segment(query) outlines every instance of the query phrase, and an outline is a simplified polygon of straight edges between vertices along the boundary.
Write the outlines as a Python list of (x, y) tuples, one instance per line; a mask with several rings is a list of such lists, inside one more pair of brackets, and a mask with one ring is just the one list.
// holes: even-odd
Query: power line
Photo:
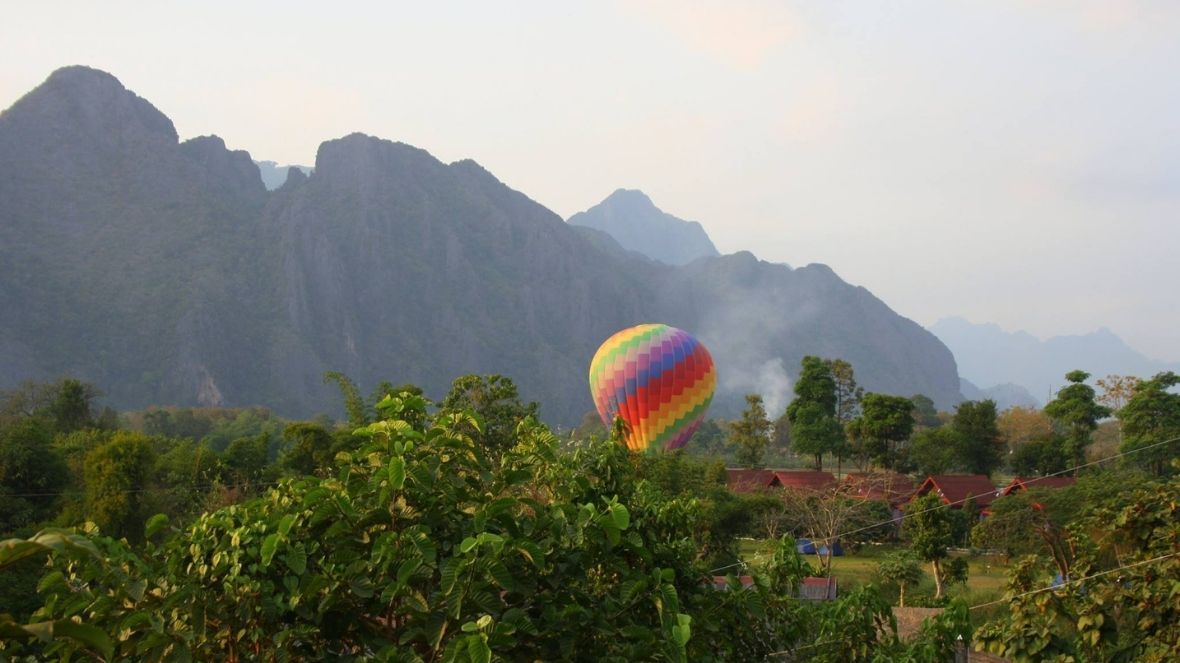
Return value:
[(1001, 603), (1006, 603), (1027, 596), (1047, 591), (1055, 590), (1067, 586), (1127, 569), (1160, 561), (1180, 555), (1180, 551), (1150, 559), (1125, 565), (1079, 578), (1065, 581), (1056, 585), (1028, 591), (1009, 597), (968, 607), (968, 611)]
[[(1067, 586), (1125, 570), (1165, 560), (1180, 555), (1179, 551), (1151, 559), (1145, 560), (1092, 574), (1084, 577), (1070, 580), (1051, 586), (1028, 591), (1006, 598), (969, 606), (967, 610), (971, 611), (981, 608), (1002, 603), (1007, 603), (1023, 597), (1047, 591), (1057, 590)], [(836, 638), (802, 645), (786, 650), (771, 653), (766, 656), (786, 656), (800, 651), (843, 641), (843, 638)]]

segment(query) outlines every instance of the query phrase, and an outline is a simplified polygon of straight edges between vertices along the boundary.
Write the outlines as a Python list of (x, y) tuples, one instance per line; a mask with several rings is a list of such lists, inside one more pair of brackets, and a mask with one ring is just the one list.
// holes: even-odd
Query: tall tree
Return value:
[(883, 557), (877, 568), (877, 574), (885, 581), (897, 584), (899, 588), (899, 607), (905, 607), (905, 591), (907, 586), (919, 584), (923, 576), (920, 565), (920, 559), (910, 550), (899, 550)]
[(911, 540), (911, 550), (923, 560), (931, 563), (936, 586), (935, 598), (941, 598), (943, 593), (944, 575), (942, 562), (948, 555), (948, 549), (954, 542), (953, 519), (948, 509), (944, 507), (937, 495), (930, 493), (910, 502), (906, 508), (906, 519), (903, 523), (903, 530)]
[(971, 473), (989, 475), (1001, 465), (1003, 457), (1003, 442), (998, 429), (995, 402), (989, 399), (981, 401), (965, 401), (958, 406), (952, 422), (952, 428), (962, 439), (962, 467)]
[(1103, 392), (1097, 396), (1097, 402), (1109, 408), (1113, 414), (1117, 415), (1122, 408), (1130, 401), (1142, 380), (1135, 376), (1111, 374), (1096, 380), (1097, 385)]
[(997, 426), (1003, 439), (1010, 451), (1015, 451), (1023, 444), (1036, 440), (1040, 440), (1053, 435), (1052, 421), (1042, 411), (1032, 407), (1013, 406), (1000, 413), (997, 418)]
[(761, 396), (756, 394), (749, 394), (745, 397), (747, 405), (740, 419), (730, 424), (729, 442), (737, 448), (736, 457), (739, 465), (751, 468), (761, 468), (765, 450), (770, 441), (771, 423), (768, 419)]
[(960, 435), (950, 427), (918, 430), (912, 437), (908, 451), (908, 460), (918, 471), (920, 475), (943, 474), (952, 471), (962, 469), (963, 453), (963, 441)]
[(832, 451), (837, 457), (837, 473), (839, 473), (842, 461), (852, 450), (849, 440), (848, 425), (859, 413), (861, 399), (864, 395), (864, 389), (857, 384), (852, 365), (843, 359), (835, 359), (827, 361), (835, 386), (836, 403), (835, 410), (835, 415), (844, 433), (843, 439), (838, 443)]
[(846, 424), (857, 416), (861, 400), (864, 395), (864, 389), (857, 384), (852, 365), (843, 359), (826, 360), (834, 383), (836, 400), (835, 409), (835, 415), (842, 424)]
[(858, 438), (863, 440), (864, 450), (873, 462), (883, 467), (892, 469), (896, 465), (897, 455), (897, 445), (909, 438), (914, 428), (913, 409), (913, 402), (908, 398), (875, 393), (869, 393), (864, 396), (861, 403), (862, 414), (849, 425), (857, 431)]
[(92, 403), (99, 393), (93, 386), (72, 378), (63, 378), (56, 386), (56, 395), (48, 407), (48, 413), (52, 418), (59, 433), (68, 433), (93, 425)]
[(1099, 420), (1111, 415), (1111, 409), (1096, 402), (1094, 389), (1084, 382), (1090, 375), (1086, 371), (1076, 370), (1066, 374), (1066, 379), (1071, 383), (1059, 391), (1055, 399), (1045, 406), (1045, 413), (1059, 426), (1064, 430), (1063, 450), (1077, 467), (1084, 463), (1086, 447), (1090, 445), (1092, 432), (1097, 428)]
[(359, 390), (353, 381), (341, 372), (335, 371), (329, 371), (324, 374), (323, 382), (334, 382), (339, 388), (343, 397), (349, 425), (353, 428), (358, 428), (369, 423), (368, 409)]
[(1133, 396), (1119, 412), (1119, 418), (1123, 428), (1124, 440), (1119, 451), (1128, 452), (1144, 449), (1127, 457), (1128, 461), (1149, 469), (1158, 476), (1164, 474), (1168, 466), (1168, 461), (1176, 457), (1180, 442), (1163, 443), (1180, 437), (1180, 394), (1172, 393), (1171, 389), (1180, 383), (1180, 376), (1168, 370), (1140, 383)]
[(87, 513), (104, 532), (115, 537), (126, 537), (133, 540), (139, 539), (143, 532), (145, 491), (152, 465), (153, 455), (149, 438), (139, 433), (120, 431), (107, 442), (88, 453), (85, 460), (85, 497)]
[(938, 412), (931, 397), (921, 394), (915, 394), (909, 398), (914, 405), (913, 414), (916, 428), (937, 428), (941, 426), (943, 422), (938, 416)]
[(792, 445), (796, 453), (813, 455), (815, 461), (814, 465), (817, 470), (822, 470), (822, 455), (838, 447), (844, 438), (844, 433), (836, 416), (837, 395), (835, 382), (829, 364), (817, 357), (806, 356), (802, 359), (800, 375), (794, 386), (796, 397), (787, 407), (786, 413), (791, 426)]
[[(1134, 376), (1125, 376), (1112, 374), (1097, 380), (1096, 384), (1104, 392), (1096, 398), (1099, 403), (1109, 408), (1113, 416), (1118, 417), (1121, 410), (1131, 399), (1142, 380)], [(1118, 442), (1120, 446), (1123, 442), (1122, 420), (1117, 419)]]

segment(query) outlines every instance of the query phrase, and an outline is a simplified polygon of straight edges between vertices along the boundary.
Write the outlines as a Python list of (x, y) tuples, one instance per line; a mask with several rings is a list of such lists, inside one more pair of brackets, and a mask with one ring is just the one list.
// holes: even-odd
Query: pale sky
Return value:
[(598, 202), (618, 187), (643, 189), (665, 211), (701, 222), (723, 253), (747, 249), (766, 260), (801, 265), (821, 261), (922, 325), (953, 314), (1044, 337), (1110, 328), (1149, 357), (1180, 362), (1180, 1), (1064, 0), (729, 2), (294, 2), (5, 2), (0, 27), (0, 108), (6, 108), (60, 65), (84, 64), (108, 71), (172, 118), (182, 138), (214, 133), (260, 160), (312, 165), (318, 143), (356, 131), (417, 145), (446, 161), (472, 157), (509, 185), (566, 217)]

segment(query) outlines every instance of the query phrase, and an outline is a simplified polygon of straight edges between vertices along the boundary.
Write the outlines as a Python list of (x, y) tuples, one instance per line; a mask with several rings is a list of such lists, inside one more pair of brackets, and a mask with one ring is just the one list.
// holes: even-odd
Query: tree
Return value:
[(800, 376), (793, 387), (796, 395), (785, 411), (790, 423), (793, 448), (796, 453), (814, 456), (816, 470), (822, 470), (822, 456), (838, 447), (844, 439), (844, 433), (836, 416), (837, 395), (835, 382), (829, 365), (822, 359), (812, 356), (806, 356), (802, 359)]
[(368, 407), (354, 382), (341, 372), (335, 371), (326, 371), (323, 378), (325, 383), (330, 382), (337, 384), (343, 398), (349, 426), (355, 428), (363, 426), (370, 422)]
[(862, 400), (862, 414), (850, 424), (864, 442), (864, 450), (873, 462), (884, 468), (894, 468), (897, 458), (897, 445), (909, 438), (913, 430), (913, 402), (907, 398), (869, 392)]
[(1092, 432), (1096, 429), (1100, 419), (1110, 416), (1112, 410), (1096, 402), (1094, 389), (1084, 383), (1090, 376), (1084, 371), (1074, 370), (1064, 376), (1071, 384), (1060, 390), (1055, 399), (1047, 404), (1044, 411), (1058, 426), (1064, 429), (1063, 450), (1077, 467), (1084, 463), (1086, 447), (1090, 444)]
[(906, 508), (906, 518), (903, 522), (903, 532), (910, 538), (912, 551), (923, 560), (931, 563), (936, 586), (935, 598), (942, 598), (945, 577), (942, 562), (948, 555), (948, 549), (954, 542), (953, 518), (937, 496), (932, 492), (911, 501)]
[(740, 419), (730, 424), (729, 443), (737, 448), (737, 463), (743, 467), (761, 468), (763, 455), (770, 440), (771, 423), (767, 418), (761, 395), (749, 394), (745, 397), (747, 405)]
[(858, 415), (861, 400), (864, 394), (864, 389), (856, 384), (852, 365), (841, 358), (827, 361), (835, 386), (836, 403), (835, 408), (835, 416), (844, 434), (841, 440), (836, 444), (832, 450), (837, 459), (837, 473), (840, 473), (840, 465), (845, 456), (851, 452), (851, 446), (848, 437), (847, 425)]
[(924, 575), (921, 570), (920, 559), (910, 550), (899, 550), (885, 556), (877, 567), (877, 575), (887, 582), (898, 585), (899, 591), (899, 607), (905, 607), (905, 593), (907, 586), (915, 585), (919, 583)]
[(153, 456), (149, 439), (142, 434), (120, 430), (112, 436), (111, 440), (88, 453), (85, 460), (85, 497), (87, 513), (102, 530), (114, 536), (138, 540), (142, 534), (142, 524), (146, 516), (143, 507)]
[(98, 395), (97, 390), (93, 386), (72, 378), (64, 378), (56, 386), (56, 395), (47, 409), (47, 414), (53, 419), (57, 432), (68, 433), (93, 425), (92, 402)]
[(1180, 661), (1180, 606), (1175, 599), (1180, 570), (1177, 542), (1180, 538), (1180, 483), (1175, 479), (1166, 484), (1146, 485), (1129, 494), (1129, 503), (1102, 506), (1066, 534), (1064, 546), (1077, 553), (1071, 569), (1058, 587), (1049, 584), (1048, 570), (1053, 568), (1042, 558), (1025, 558), (1010, 573), (1005, 611), (975, 632), (976, 648), (1014, 660), (1136, 661)]
[(1169, 461), (1176, 456), (1176, 451), (1180, 446), (1180, 414), (1180, 394), (1171, 393), (1171, 389), (1180, 383), (1180, 376), (1168, 370), (1140, 383), (1134, 394), (1119, 413), (1124, 439), (1119, 451), (1136, 452), (1127, 457), (1128, 462), (1147, 468), (1158, 476), (1166, 473)]
[(320, 468), (327, 468), (333, 457), (332, 450), (334, 442), (332, 435), (319, 423), (294, 423), (287, 426), (283, 432), (284, 448), (278, 460), (278, 465), (286, 471), (304, 475), (315, 474)]
[(527, 419), (536, 419), (539, 405), (533, 401), (525, 405), (519, 398), (517, 387), (511, 379), (502, 375), (495, 374), (486, 376), (468, 375), (455, 379), (450, 390), (440, 405), (443, 411), (471, 410), (483, 424), (479, 430), (473, 429), (469, 431), (493, 456), (502, 453), (514, 443), (516, 427)]
[(858, 413), (860, 402), (864, 394), (864, 389), (857, 385), (852, 365), (847, 361), (840, 359), (826, 360), (834, 383), (836, 400), (835, 409), (835, 416), (842, 424), (846, 424), (855, 418)]
[(10, 532), (50, 516), (55, 497), (68, 483), (68, 472), (63, 460), (52, 446), (53, 435), (48, 423), (36, 418), (27, 418), (0, 430), (0, 534)]
[(819, 490), (784, 488), (781, 495), (786, 508), (787, 520), (794, 530), (802, 534), (814, 544), (820, 576), (830, 577), (833, 553), (840, 536), (859, 513), (866, 510), (867, 501), (847, 495), (846, 485), (839, 485)]
[(255, 436), (238, 438), (230, 443), (222, 454), (222, 461), (232, 474), (232, 479), (235, 484), (260, 481), (267, 464), (270, 437), (266, 432)]
[(1025, 477), (1055, 475), (1065, 470), (1067, 457), (1062, 444), (1061, 438), (1052, 434), (1040, 439), (1029, 441), (1018, 447), (1012, 452), (1009, 458), (1009, 466), (1014, 474)]
[(1031, 407), (1013, 406), (1000, 413), (997, 418), (997, 427), (1003, 440), (1008, 447), (1009, 452), (1015, 452), (1021, 445), (1036, 440), (1041, 440), (1054, 435), (1052, 421), (1043, 411)]
[(914, 406), (913, 411), (916, 429), (931, 428), (937, 428), (941, 426), (942, 422), (931, 398), (922, 394), (916, 394), (910, 398)]
[(1106, 407), (1116, 416), (1134, 395), (1142, 380), (1137, 377), (1111, 374), (1096, 380), (1097, 386), (1104, 392), (1096, 398), (1097, 402)]
[(914, 434), (908, 449), (908, 461), (917, 468), (920, 475), (943, 474), (961, 469), (963, 458), (963, 441), (959, 433), (948, 427), (921, 430)]
[(971, 473), (989, 475), (1001, 465), (1003, 456), (1003, 443), (998, 429), (995, 403), (991, 399), (982, 401), (965, 401), (957, 407), (951, 427), (962, 439), (962, 468)]

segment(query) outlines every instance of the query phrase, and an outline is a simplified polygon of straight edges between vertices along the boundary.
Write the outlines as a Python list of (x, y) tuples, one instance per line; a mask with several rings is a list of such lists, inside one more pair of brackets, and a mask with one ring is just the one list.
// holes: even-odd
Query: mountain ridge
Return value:
[(683, 265), (701, 257), (715, 257), (720, 255), (700, 223), (680, 219), (659, 209), (643, 191), (619, 188), (597, 205), (569, 217), (568, 224), (588, 227), (608, 233), (623, 247), (670, 265)]
[(972, 323), (961, 317), (947, 317), (929, 327), (954, 353), (962, 376), (977, 385), (1017, 384), (1033, 395), (1044, 394), (1051, 399), (1054, 390), (1065, 385), (1065, 373), (1077, 369), (1084, 370), (1096, 379), (1110, 374), (1133, 375), (1146, 378), (1165, 370), (1180, 371), (1180, 363), (1170, 363), (1152, 359), (1133, 349), (1106, 326), (1085, 334), (1055, 336), (1043, 340), (1024, 331), (1007, 332), (995, 323)]
[[(365, 389), (381, 380), (418, 383), (432, 396), (442, 396), (452, 378), (465, 373), (504, 373), (514, 378), (525, 398), (541, 401), (546, 420), (572, 426), (592, 407), (584, 370), (598, 343), (622, 327), (658, 319), (698, 333), (718, 359), (721, 384), (713, 413), (729, 417), (739, 413), (744, 390), (766, 388), (783, 400), (802, 353), (849, 358), (866, 388), (929, 395), (946, 408), (960, 398), (953, 356), (931, 333), (893, 312), (866, 289), (848, 285), (826, 266), (793, 268), (759, 261), (750, 253), (700, 258), (685, 267), (668, 266), (627, 251), (608, 237), (574, 226), (469, 159), (445, 164), (420, 148), (356, 133), (322, 143), (313, 169), (268, 192), (250, 155), (230, 149), (216, 136), (181, 141), (112, 76), (80, 67), (51, 95), (32, 91), (0, 118), (0, 162), (0, 363), (0, 379), (45, 378), (68, 372), (99, 385), (119, 408), (153, 404), (266, 405), (294, 417), (339, 410), (339, 394), (323, 381), (324, 370), (342, 370)], [(96, 94), (116, 115), (87, 124), (123, 136), (112, 153), (100, 138), (56, 132), (54, 122)], [(61, 247), (57, 225), (79, 231), (73, 242)], [(67, 175), (80, 162), (86, 177)], [(19, 173), (41, 173), (34, 183)]]

